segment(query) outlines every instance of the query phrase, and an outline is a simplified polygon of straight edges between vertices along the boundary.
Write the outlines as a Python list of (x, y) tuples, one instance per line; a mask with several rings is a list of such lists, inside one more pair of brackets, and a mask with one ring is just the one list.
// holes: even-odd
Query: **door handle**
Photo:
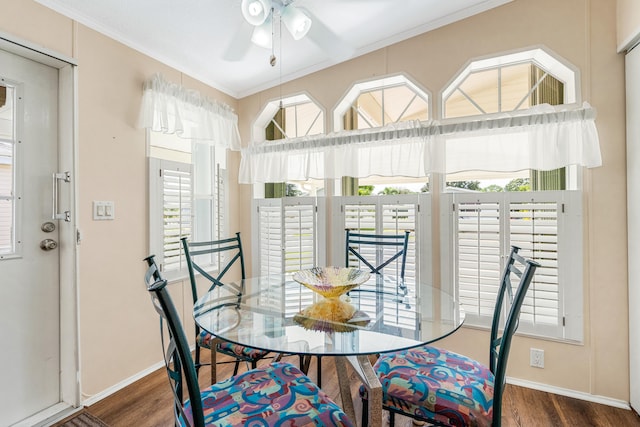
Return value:
[(67, 172), (60, 173), (53, 173), (52, 194), (52, 219), (57, 220), (63, 220), (67, 222), (71, 221), (70, 215), (70, 211), (65, 211), (61, 213), (58, 212), (59, 197), (58, 190), (58, 186), (59, 180), (68, 184), (71, 180), (70, 172)]
[(45, 251), (49, 251), (57, 248), (58, 245), (56, 241), (52, 239), (45, 239), (40, 242), (40, 248)]

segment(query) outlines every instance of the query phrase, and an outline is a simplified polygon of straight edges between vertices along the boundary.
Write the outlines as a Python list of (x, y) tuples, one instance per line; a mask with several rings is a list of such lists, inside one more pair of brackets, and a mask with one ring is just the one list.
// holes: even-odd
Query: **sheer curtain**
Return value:
[(238, 117), (228, 105), (204, 97), (199, 92), (187, 89), (177, 84), (166, 81), (160, 74), (156, 74), (149, 80), (145, 82), (141, 109), (138, 124), (139, 128), (147, 128), (154, 131), (177, 135), (183, 138), (195, 140), (229, 149), (238, 150), (242, 147), (238, 129)]
[(385, 176), (423, 177), (433, 172), (450, 173), (474, 170), (506, 172), (528, 169), (549, 170), (571, 165), (596, 168), (602, 164), (595, 120), (595, 111), (586, 103), (580, 108), (561, 106), (542, 105), (520, 112), (452, 121), (411, 122), (397, 123), (383, 128), (341, 132), (279, 141), (265, 141), (243, 149), (239, 177), (239, 183), (256, 183), (316, 179), (335, 179), (345, 176), (362, 178), (374, 175)]

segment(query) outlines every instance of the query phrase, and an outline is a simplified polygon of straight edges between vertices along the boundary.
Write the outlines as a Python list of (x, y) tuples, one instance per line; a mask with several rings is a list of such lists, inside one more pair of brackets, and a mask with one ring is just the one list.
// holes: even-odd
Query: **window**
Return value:
[[(344, 227), (389, 232), (396, 227), (414, 227), (413, 246), (409, 254), (408, 277), (415, 273), (416, 283), (439, 284), (468, 305), (468, 325), (486, 327), (493, 312), (497, 286), (511, 245), (521, 246), (521, 254), (540, 262), (521, 317), (521, 331), (539, 336), (578, 342), (582, 340), (582, 195), (579, 189), (581, 168), (602, 165), (593, 110), (588, 106), (552, 107), (578, 101), (578, 72), (541, 49), (531, 50), (472, 62), (442, 91), (441, 110), (449, 115), (440, 122), (412, 119), (418, 116), (408, 114), (419, 99), (425, 101), (419, 110), (428, 115), (429, 97), (407, 78), (399, 75), (354, 85), (333, 112), (335, 130), (348, 132), (252, 147), (244, 152), (239, 181), (246, 183), (263, 183), (266, 176), (270, 181), (315, 178), (349, 185), (350, 191), (331, 191), (326, 203), (332, 212), (317, 208), (315, 224), (329, 226), (327, 234), (316, 231), (312, 239), (317, 263), (325, 251), (332, 265), (344, 265)], [(286, 229), (296, 221), (285, 216), (282, 202), (272, 205), (260, 199), (254, 222), (261, 249), (261, 264), (254, 266), (254, 272), (283, 272), (288, 254)], [(438, 247), (432, 246), (431, 219), (434, 214), (439, 217)], [(304, 258), (300, 252), (293, 257), (300, 266)], [(440, 268), (432, 268), (433, 259), (440, 260)], [(403, 116), (412, 117), (409, 122), (397, 123)], [(431, 213), (432, 199), (440, 211)], [(306, 198), (289, 198), (288, 205)], [(367, 190), (369, 196), (355, 196)], [(387, 106), (392, 99), (397, 105)]]
[[(523, 170), (509, 173), (471, 170), (446, 175), (442, 206), (451, 206), (451, 221), (440, 231), (444, 239), (443, 252), (452, 254), (442, 267), (443, 275), (452, 274), (442, 282), (452, 284), (467, 313), (467, 325), (490, 326), (501, 273), (512, 244), (522, 248), (521, 254), (542, 264), (536, 272), (522, 309), (520, 331), (546, 337), (582, 341), (582, 262), (581, 193), (577, 191), (579, 174), (576, 165), (550, 171)], [(576, 101), (576, 72), (540, 49), (473, 62), (463, 70), (443, 92), (443, 110), (446, 118), (480, 115), (527, 109), (543, 103), (555, 105)], [(449, 159), (453, 153), (473, 153), (472, 141), (460, 140), (445, 148)], [(504, 144), (516, 142), (505, 138)]]
[(334, 131), (380, 127), (392, 123), (414, 120), (429, 120), (429, 96), (427, 91), (421, 88), (414, 82), (404, 75), (394, 75), (378, 79), (354, 84), (338, 104), (333, 114)]
[[(391, 124), (410, 121), (424, 121), (429, 119), (429, 96), (427, 92), (407, 77), (403, 75), (394, 75), (383, 78), (354, 84), (340, 102), (334, 111), (334, 131), (377, 128)], [(343, 177), (340, 186), (340, 192), (343, 196), (381, 194), (401, 194), (417, 192), (428, 182), (428, 178), (414, 179), (398, 177), (387, 177), (373, 176), (366, 178)]]
[[(334, 218), (332, 236), (334, 235), (333, 258), (335, 265), (344, 265), (345, 239), (345, 229), (349, 228), (363, 233), (380, 234), (402, 234), (406, 230), (411, 230), (405, 268), (405, 278), (412, 287), (420, 278), (420, 271), (428, 272), (432, 270), (419, 268), (420, 257), (419, 252), (422, 247), (418, 242), (426, 242), (425, 237), (430, 235), (430, 224), (427, 219), (430, 208), (430, 198), (428, 194), (409, 194), (407, 195), (389, 195), (384, 197), (364, 196), (337, 197), (333, 199), (334, 212), (331, 218)], [(385, 273), (397, 276), (400, 272), (400, 261), (399, 259), (385, 267)], [(382, 258), (389, 258), (386, 254)]]
[(16, 147), (14, 98), (16, 89), (3, 83), (0, 87), (0, 258), (15, 254), (17, 250), (15, 215), (15, 198), (16, 193), (14, 176), (15, 154)]
[[(185, 274), (186, 265), (180, 240), (183, 236), (196, 241), (217, 239), (226, 236), (226, 192), (225, 188), (226, 174), (224, 167), (224, 151), (207, 144), (197, 143), (171, 135), (149, 132), (150, 150), (149, 168), (150, 176), (150, 242), (151, 252), (157, 254), (157, 260), (166, 277), (173, 278), (180, 277)], [(212, 268), (216, 268), (217, 260), (212, 260)]]
[[(325, 133), (325, 126), (324, 111), (319, 104), (306, 94), (300, 94), (268, 102), (256, 121), (253, 128), (255, 140), (261, 142), (283, 140)], [(266, 183), (264, 187), (264, 197), (271, 198), (322, 195), (324, 190), (324, 182), (320, 180), (310, 180), (303, 181), (296, 181), (273, 183)]]
[(258, 256), (254, 256), (254, 271), (259, 271), (261, 275), (280, 274), (289, 274), (299, 270), (325, 264), (323, 251), (320, 250), (318, 236), (324, 236), (324, 224), (318, 221), (318, 211), (324, 210), (323, 200), (311, 197), (298, 197), (294, 198), (260, 199), (254, 200), (253, 230), (259, 230), (257, 241), (251, 242)]

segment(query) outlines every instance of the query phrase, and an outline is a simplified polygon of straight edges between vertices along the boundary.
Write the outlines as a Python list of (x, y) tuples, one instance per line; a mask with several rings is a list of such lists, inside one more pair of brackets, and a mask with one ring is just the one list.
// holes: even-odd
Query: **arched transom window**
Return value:
[(291, 96), (278, 100), (273, 100), (268, 103), (256, 120), (253, 130), (255, 141), (286, 139), (320, 134), (325, 132), (325, 118), (324, 111), (319, 104), (306, 94), (298, 94), (300, 95)]
[(429, 116), (429, 94), (404, 75), (396, 75), (378, 79), (354, 84), (340, 102), (334, 111), (334, 131), (374, 128), (380, 127), (394, 123), (413, 120), (427, 120)]
[(547, 103), (554, 105), (576, 103), (577, 83), (576, 72), (542, 49), (530, 50), (472, 62), (460, 72), (442, 93), (443, 117), (450, 118), (513, 111), (527, 109), (538, 104)]

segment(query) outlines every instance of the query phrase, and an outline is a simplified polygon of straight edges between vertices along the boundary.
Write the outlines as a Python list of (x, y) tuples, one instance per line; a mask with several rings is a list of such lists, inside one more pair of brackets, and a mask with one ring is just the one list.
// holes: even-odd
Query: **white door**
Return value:
[(69, 184), (56, 177), (58, 161), (58, 70), (22, 57), (0, 50), (0, 343), (0, 364), (2, 371), (0, 385), (0, 426), (10, 425), (60, 402), (60, 335), (59, 236), (58, 232), (60, 219), (54, 219), (54, 185), (59, 188)]
[(636, 411), (640, 410), (640, 367), (638, 363), (640, 359), (640, 305), (640, 265), (637, 261), (640, 254), (640, 188), (637, 184), (640, 180), (640, 122), (638, 118), (640, 111), (640, 46), (636, 46), (625, 56), (626, 68), (626, 87), (627, 159), (627, 189), (628, 249), (629, 340), (630, 358), (630, 404)]

